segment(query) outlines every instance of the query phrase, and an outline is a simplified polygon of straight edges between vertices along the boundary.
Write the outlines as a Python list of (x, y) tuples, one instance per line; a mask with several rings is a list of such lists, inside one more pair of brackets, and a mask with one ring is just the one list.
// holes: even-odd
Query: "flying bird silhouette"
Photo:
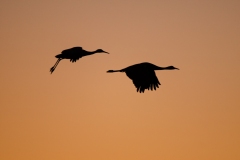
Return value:
[(156, 88), (159, 88), (160, 82), (159, 82), (154, 70), (170, 70), (179, 69), (172, 66), (164, 67), (160, 67), (153, 64), (146, 62), (142, 62), (144, 63), (135, 64), (133, 65), (120, 70), (108, 70), (107, 73), (120, 72), (125, 72), (128, 77), (133, 81), (133, 83), (137, 89), (137, 92), (143, 92), (144, 94), (145, 89), (152, 90), (156, 90)]
[(94, 51), (87, 51), (82, 49), (82, 47), (72, 47), (74, 48), (67, 49), (62, 51), (61, 54), (56, 55), (55, 57), (58, 58), (58, 59), (54, 66), (52, 68), (51, 66), (50, 72), (52, 73), (56, 68), (59, 62), (64, 59), (70, 59), (70, 62), (74, 63), (75, 62), (81, 58), (85, 56), (91, 55), (97, 53), (105, 53), (109, 54), (108, 52), (101, 50), (103, 49), (98, 49)]

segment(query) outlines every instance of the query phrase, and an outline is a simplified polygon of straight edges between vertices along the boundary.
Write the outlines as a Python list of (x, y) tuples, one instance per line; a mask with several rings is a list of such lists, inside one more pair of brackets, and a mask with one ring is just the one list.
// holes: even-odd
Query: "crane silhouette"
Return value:
[(64, 59), (70, 59), (70, 62), (74, 63), (75, 62), (81, 58), (85, 56), (91, 55), (97, 53), (105, 53), (109, 54), (108, 52), (101, 50), (103, 49), (98, 49), (94, 51), (87, 51), (82, 49), (82, 47), (72, 47), (74, 48), (67, 49), (62, 51), (61, 54), (56, 55), (55, 57), (58, 58), (58, 59), (54, 66), (52, 68), (51, 66), (50, 72), (52, 73), (56, 68), (59, 62)]
[(133, 81), (133, 83), (137, 89), (137, 92), (143, 92), (144, 94), (145, 89), (152, 90), (156, 90), (156, 88), (159, 88), (160, 82), (159, 82), (154, 70), (170, 70), (179, 69), (172, 66), (164, 67), (160, 67), (153, 64), (146, 62), (142, 62), (144, 63), (135, 64), (133, 65), (120, 70), (108, 70), (107, 73), (120, 72), (125, 72), (128, 77)]

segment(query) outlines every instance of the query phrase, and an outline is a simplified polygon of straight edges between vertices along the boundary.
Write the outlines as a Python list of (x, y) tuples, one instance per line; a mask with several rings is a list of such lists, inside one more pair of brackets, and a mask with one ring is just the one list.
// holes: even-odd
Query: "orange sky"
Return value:
[[(240, 0), (148, 0), (144, 1), (128, 0), (115, 1), (107, 0), (95, 1), (87, 0), (57, 1), (29, 0), (21, 1), (1, 0), (0, 5), (0, 44), (0, 77), (0, 160), (146, 160), (240, 160), (240, 103), (239, 99), (240, 91), (240, 64), (240, 19)], [(130, 79), (123, 73), (106, 74), (108, 69), (119, 69), (145, 61), (161, 66), (173, 65), (181, 70), (165, 71), (156, 71), (158, 78), (162, 85), (155, 91), (147, 91), (143, 94), (137, 93), (135, 88)], [(51, 76), (49, 70), (56, 61), (55, 56), (63, 50), (75, 46), (81, 46), (85, 49), (91, 51), (100, 48), (111, 54), (98, 54), (80, 59), (77, 63), (72, 64), (67, 60), (63, 60)]]

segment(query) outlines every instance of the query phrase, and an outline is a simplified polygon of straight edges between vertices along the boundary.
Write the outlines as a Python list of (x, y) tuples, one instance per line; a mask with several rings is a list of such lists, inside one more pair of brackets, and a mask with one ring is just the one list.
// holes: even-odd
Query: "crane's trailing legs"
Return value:
[(53, 71), (54, 71), (58, 64), (62, 59), (63, 58), (59, 58), (55, 64), (51, 69), (50, 68), (51, 75)]
[(108, 70), (107, 73), (119, 72), (123, 72), (124, 71), (118, 70)]

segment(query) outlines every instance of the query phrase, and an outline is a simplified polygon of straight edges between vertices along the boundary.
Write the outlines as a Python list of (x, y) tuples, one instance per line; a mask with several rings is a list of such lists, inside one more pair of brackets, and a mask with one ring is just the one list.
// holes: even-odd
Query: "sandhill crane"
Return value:
[(106, 71), (109, 73), (116, 72), (125, 72), (128, 77), (133, 81), (133, 83), (137, 89), (137, 92), (144, 92), (145, 89), (152, 90), (154, 89), (155, 90), (161, 85), (157, 78), (155, 73), (154, 70), (168, 70), (179, 69), (172, 66), (164, 67), (160, 67), (153, 64), (147, 62), (143, 62), (143, 63), (136, 64), (125, 68), (120, 70), (110, 70)]
[(84, 56), (93, 55), (91, 54), (100, 53), (109, 53), (102, 50), (103, 49), (98, 49), (94, 51), (87, 51), (82, 49), (82, 47), (72, 47), (74, 48), (67, 49), (62, 51), (61, 54), (56, 55), (55, 57), (58, 58), (57, 62), (55, 64), (50, 70), (51, 73), (55, 70), (59, 62), (64, 59), (70, 59), (70, 62), (75, 62)]

